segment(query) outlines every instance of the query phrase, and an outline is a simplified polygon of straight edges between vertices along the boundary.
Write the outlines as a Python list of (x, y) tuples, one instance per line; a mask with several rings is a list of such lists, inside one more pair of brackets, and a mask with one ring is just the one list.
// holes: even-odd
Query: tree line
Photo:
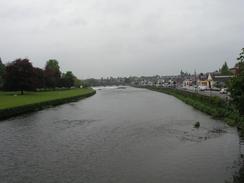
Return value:
[(236, 106), (239, 111), (239, 112), (243, 117), (244, 115), (244, 48), (242, 48), (241, 54), (240, 52), (238, 59), (237, 57), (238, 62), (236, 65), (237, 69), (238, 67), (237, 73), (235, 77), (231, 79), (228, 85), (229, 90), (231, 95), (232, 100)]
[(51, 59), (47, 61), (44, 69), (33, 66), (29, 59), (17, 59), (12, 62), (5, 64), (4, 65), (0, 58), (0, 89), (10, 91), (21, 91), (21, 95), (26, 91), (30, 91), (45, 90), (50, 89), (54, 90), (57, 88), (62, 88), (81, 87), (81, 81), (70, 71), (63, 73), (60, 71), (60, 67), (58, 61), (54, 59)]

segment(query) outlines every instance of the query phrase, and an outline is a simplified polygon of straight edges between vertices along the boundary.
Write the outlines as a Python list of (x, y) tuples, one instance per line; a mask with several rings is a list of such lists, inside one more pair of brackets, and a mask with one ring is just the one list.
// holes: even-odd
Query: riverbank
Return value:
[(58, 91), (35, 92), (26, 92), (25, 95), (17, 95), (17, 92), (0, 92), (0, 120), (8, 118), (29, 112), (37, 111), (40, 110), (54, 106), (59, 105), (66, 103), (76, 101), (93, 95), (97, 92), (91, 88), (83, 88), (81, 89), (73, 89)]
[(232, 105), (230, 101), (227, 101), (220, 98), (216, 96), (207, 96), (196, 93), (193, 93), (188, 91), (184, 91), (176, 89), (170, 88), (145, 87), (148, 89), (155, 91), (160, 92), (171, 95), (192, 106), (196, 109), (210, 115), (214, 118), (221, 119), (225, 121), (228, 125), (232, 126), (236, 126), (243, 131), (244, 131), (244, 118), (240, 116), (238, 110)]

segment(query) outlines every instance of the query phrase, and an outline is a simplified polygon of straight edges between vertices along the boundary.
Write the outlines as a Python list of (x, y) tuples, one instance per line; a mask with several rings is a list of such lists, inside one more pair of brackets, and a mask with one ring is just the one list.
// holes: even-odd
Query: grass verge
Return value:
[(59, 91), (37, 92), (25, 92), (25, 95), (17, 95), (17, 92), (0, 92), (0, 119), (4, 119), (22, 114), (24, 113), (31, 112), (58, 105), (74, 101), (94, 95), (96, 91), (90, 88), (83, 88), (81, 89), (74, 89)]

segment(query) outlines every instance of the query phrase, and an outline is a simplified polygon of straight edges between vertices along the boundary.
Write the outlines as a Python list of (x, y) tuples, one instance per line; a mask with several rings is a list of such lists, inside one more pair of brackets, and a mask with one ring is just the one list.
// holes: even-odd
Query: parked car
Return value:
[(212, 87), (211, 90), (214, 91), (220, 91), (221, 89), (216, 87)]
[(200, 91), (203, 91), (207, 90), (207, 86), (200, 86), (198, 87)]
[(227, 94), (227, 88), (223, 88), (220, 90), (220, 94)]

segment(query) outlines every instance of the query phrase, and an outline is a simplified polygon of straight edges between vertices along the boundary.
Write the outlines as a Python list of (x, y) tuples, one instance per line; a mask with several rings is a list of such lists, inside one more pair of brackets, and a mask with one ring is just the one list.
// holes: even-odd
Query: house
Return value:
[(199, 78), (197, 82), (198, 87), (199, 86), (203, 86), (208, 88), (212, 88), (214, 85), (214, 81), (212, 76), (211, 73), (203, 74), (201, 73), (199, 76)]
[(209, 89), (215, 87), (219, 88), (226, 87), (226, 82), (234, 76), (235, 75), (220, 75), (220, 73), (216, 72), (212, 72), (214, 73), (200, 74), (199, 76), (198, 83), (197, 81), (199, 87), (200, 86), (204, 86), (208, 88)]
[(162, 87), (164, 85), (165, 81), (162, 79), (158, 79), (156, 83), (156, 87)]
[(192, 86), (193, 85), (193, 81), (190, 79), (185, 79), (183, 82), (183, 87), (190, 86)]

